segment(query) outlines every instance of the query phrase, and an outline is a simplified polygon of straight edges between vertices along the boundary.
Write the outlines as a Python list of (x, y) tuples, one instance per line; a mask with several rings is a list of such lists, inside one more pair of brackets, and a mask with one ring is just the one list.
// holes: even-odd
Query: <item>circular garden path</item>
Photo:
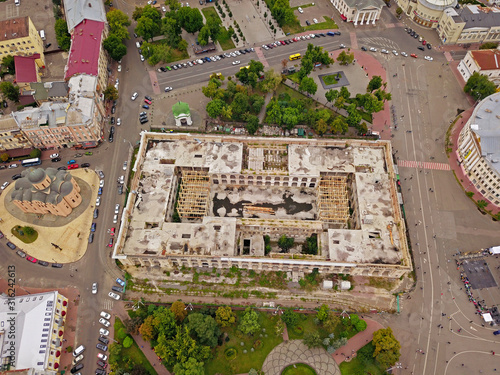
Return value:
[(266, 358), (262, 367), (262, 371), (267, 375), (280, 375), (287, 366), (298, 363), (303, 363), (310, 366), (320, 375), (341, 375), (340, 369), (334, 359), (322, 348), (314, 348), (310, 349), (300, 340), (292, 340), (281, 343), (273, 349)]

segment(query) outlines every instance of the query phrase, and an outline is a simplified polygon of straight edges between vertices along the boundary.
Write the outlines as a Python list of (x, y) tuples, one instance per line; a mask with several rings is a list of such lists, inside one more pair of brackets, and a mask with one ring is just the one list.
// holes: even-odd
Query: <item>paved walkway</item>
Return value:
[(340, 348), (333, 354), (333, 358), (337, 364), (341, 363), (368, 343), (373, 337), (373, 333), (378, 330), (384, 328), (381, 324), (373, 320), (363, 317), (367, 324), (367, 328), (363, 331), (357, 334), (350, 339), (346, 345)]
[(282, 343), (273, 349), (264, 362), (262, 370), (266, 375), (280, 375), (287, 366), (298, 363), (303, 363), (308, 365), (315, 369), (318, 374), (325, 375), (340, 375), (341, 373), (337, 363), (334, 360), (323, 348), (314, 348), (310, 349), (300, 340), (293, 340)]

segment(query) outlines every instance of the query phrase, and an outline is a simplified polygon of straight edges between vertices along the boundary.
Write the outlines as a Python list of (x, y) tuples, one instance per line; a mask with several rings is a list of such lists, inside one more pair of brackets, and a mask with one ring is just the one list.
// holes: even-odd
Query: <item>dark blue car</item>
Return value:
[(91, 232), (95, 232), (96, 230), (96, 223), (92, 223), (91, 228)]

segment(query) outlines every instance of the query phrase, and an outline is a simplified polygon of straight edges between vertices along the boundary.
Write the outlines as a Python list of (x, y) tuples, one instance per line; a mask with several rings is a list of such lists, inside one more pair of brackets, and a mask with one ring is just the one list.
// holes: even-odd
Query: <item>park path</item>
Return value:
[(378, 330), (384, 328), (381, 324), (373, 320), (363, 317), (367, 324), (367, 328), (363, 331), (357, 334), (350, 339), (346, 345), (336, 350), (332, 355), (336, 363), (339, 364), (346, 360), (349, 357), (372, 340), (373, 333)]

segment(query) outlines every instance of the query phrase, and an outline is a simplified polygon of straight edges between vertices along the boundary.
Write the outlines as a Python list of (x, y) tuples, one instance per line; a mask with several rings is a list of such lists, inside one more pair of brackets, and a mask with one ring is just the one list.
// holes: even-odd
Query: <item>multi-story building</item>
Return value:
[(31, 147), (29, 141), (22, 133), (14, 118), (10, 116), (0, 116), (0, 153), (6, 152), (12, 150), (21, 149)]
[(16, 180), (14, 189), (11, 192), (11, 202), (25, 213), (31, 213), (43, 215), (49, 214), (66, 217), (77, 207), (81, 204), (82, 200), (80, 193), (80, 187), (72, 176), (69, 171), (52, 168), (43, 169), (31, 167), (22, 171), (22, 178)]
[(1, 21), (0, 22), (0, 60), (7, 55), (18, 56), (31, 56), (35, 54), (40, 54), (39, 58), (35, 60), (39, 68), (45, 68), (45, 63), (43, 46), (43, 42), (34, 25), (30, 18), (27, 16), (25, 17), (13, 18)]
[(74, 147), (79, 148), (87, 148), (96, 147), (102, 138), (102, 126), (105, 119), (102, 101), (96, 92), (97, 78), (92, 76), (84, 75), (79, 75), (71, 78), (68, 83), (69, 89), (69, 101), (61, 102), (42, 102), (39, 108), (28, 107), (12, 114), (22, 132), (34, 147), (41, 149), (54, 149)]
[(473, 113), (467, 123), (463, 128), (460, 134), (458, 144), (458, 150), (460, 162), (468, 176), (471, 184), (489, 201), (494, 205), (500, 206), (500, 149), (498, 146), (498, 139), (500, 139), (500, 93), (496, 93), (481, 101), (475, 108)]
[(492, 50), (482, 50), (468, 51), (465, 57), (461, 61), (458, 66), (458, 70), (465, 82), (475, 73), (477, 72), (488, 77), (488, 79), (498, 87), (500, 84), (500, 51), (491, 49)]
[(34, 374), (55, 375), (59, 370), (65, 327), (65, 321), (69, 302), (66, 297), (56, 291), (14, 297), (10, 299), (4, 295), (0, 295), (0, 354), (1, 370), (28, 370), (28, 373)]
[(41, 76), (37, 65), (35, 62), (40, 56), (39, 54), (35, 54), (31, 56), (14, 56), (16, 82), (20, 89), (21, 95), (31, 94), (31, 89), (30, 84), (33, 82), (41, 82)]
[(57, 81), (55, 82), (31, 82), (30, 85), (31, 90), (31, 94), (36, 102), (40, 106), (44, 102), (59, 102), (67, 100), (69, 87), (67, 82), (63, 81)]
[(375, 25), (375, 22), (379, 19), (384, 3), (382, 0), (366, 0), (361, 2), (354, 0), (330, 0), (332, 4), (340, 14), (340, 17), (347, 22), (352, 22), (356, 25), (370, 24)]
[(107, 68), (108, 61), (106, 51), (101, 47), (102, 41), (106, 38), (108, 31), (106, 23), (92, 20), (85, 19), (75, 27), (71, 36), (71, 45), (67, 64), (65, 67), (65, 80), (68, 80), (75, 75), (86, 74), (97, 77), (98, 81), (96, 90), (100, 93), (106, 88), (108, 75)]
[(438, 28), (438, 23), (445, 9), (452, 8), (458, 4), (457, 0), (396, 0), (398, 4), (403, 10), (407, 16), (420, 25), (431, 28)]
[(63, 3), (69, 33), (72, 34), (75, 27), (85, 20), (91, 20), (106, 23), (107, 21), (103, 0), (64, 0)]
[(459, 43), (463, 44), (493, 42), (500, 42), (500, 8), (496, 7), (488, 7), (476, 5), (466, 5), (461, 9), (449, 8), (446, 9), (439, 21), (438, 34), (443, 44), (455, 44)]
[[(407, 243), (405, 223), (401, 214), (401, 197), (397, 190), (390, 142), (357, 140), (344, 141), (246, 137), (221, 137), (143, 132), (126, 207), (123, 212), (113, 256), (124, 264), (171, 269), (186, 267), (244, 268), (259, 271), (289, 271), (295, 279), (316, 269), (321, 273), (336, 273), (397, 278), (411, 271), (411, 260)], [(282, 235), (294, 238), (295, 248), (283, 252), (275, 245)], [(315, 240), (318, 248), (317, 254), (305, 254), (300, 248), (307, 238)]]

